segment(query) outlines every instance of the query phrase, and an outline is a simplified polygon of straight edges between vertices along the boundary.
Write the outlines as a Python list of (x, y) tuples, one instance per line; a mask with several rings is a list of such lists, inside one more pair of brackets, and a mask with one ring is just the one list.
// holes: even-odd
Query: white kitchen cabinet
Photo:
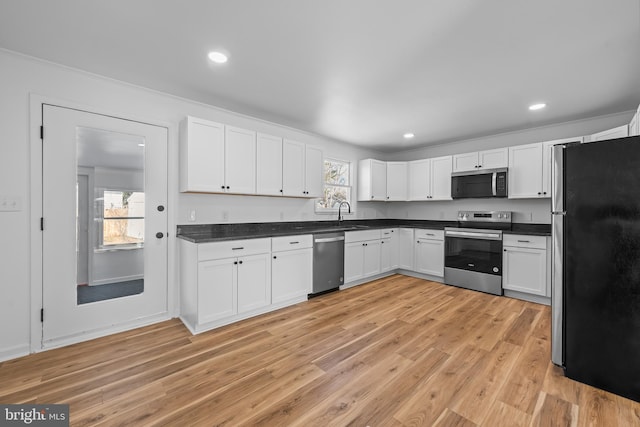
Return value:
[(385, 229), (381, 230), (380, 252), (381, 256), (380, 259), (380, 272), (386, 272), (398, 268), (398, 248), (399, 238), (398, 236), (399, 228), (393, 228), (391, 229)]
[(621, 138), (629, 136), (629, 125), (623, 125), (614, 128), (603, 131), (593, 134), (589, 138), (587, 136), (588, 142), (595, 142), (599, 141), (612, 139)]
[(282, 175), (283, 156), (282, 151), (282, 138), (280, 137), (259, 133), (258, 132), (256, 146), (256, 193), (262, 195), (283, 196)]
[(508, 167), (508, 148), (500, 148), (500, 149), (496, 149), (453, 155), (453, 166), (452, 171), (454, 172), (473, 171), (481, 169), (491, 169)]
[(551, 197), (552, 193), (552, 174), (553, 170), (552, 157), (553, 147), (560, 144), (583, 143), (584, 141), (584, 137), (580, 136), (578, 137), (573, 137), (554, 140), (546, 141), (542, 143), (543, 147), (542, 160), (542, 191), (544, 197)]
[(358, 201), (387, 201), (387, 166), (386, 162), (373, 159), (365, 159), (358, 162)]
[(310, 146), (294, 141), (285, 139), (283, 142), (283, 171), (282, 175), (283, 187), (283, 195), (293, 197), (304, 197), (308, 198), (321, 197), (322, 193), (322, 174), (323, 162), (322, 151), (315, 147)]
[(180, 123), (180, 172), (179, 186), (181, 192), (219, 192), (224, 191), (225, 181), (224, 170), (225, 134), (224, 125), (222, 124), (192, 117), (188, 117)]
[(225, 192), (236, 194), (256, 194), (256, 132), (239, 128), (229, 126), (225, 126)]
[(410, 228), (398, 228), (398, 268), (408, 270), (410, 271), (414, 269), (414, 229)]
[(345, 284), (381, 273), (381, 230), (365, 230), (345, 233), (344, 280)]
[(256, 194), (256, 133), (251, 131), (192, 117), (188, 117), (181, 122), (180, 161), (180, 192), (212, 192), (219, 193)]
[(301, 235), (272, 238), (272, 303), (274, 304), (298, 298), (304, 298), (312, 292), (312, 266), (313, 262), (312, 235)]
[(387, 182), (386, 186), (387, 190), (386, 201), (406, 201), (408, 198), (408, 186), (407, 179), (408, 167), (407, 162), (386, 162), (386, 176)]
[(437, 157), (439, 158), (425, 159), (408, 162), (408, 171), (409, 181), (408, 186), (409, 192), (408, 199), (412, 201), (423, 200), (451, 200), (451, 186), (452, 156)]
[(181, 268), (181, 317), (192, 332), (198, 332), (230, 322), (246, 313), (257, 312), (268, 309), (271, 304), (271, 238), (196, 244), (182, 241), (180, 246)]
[(414, 265), (414, 271), (439, 277), (444, 277), (444, 230), (433, 230), (415, 229), (415, 241), (414, 252), (415, 256)]
[(535, 198), (550, 197), (547, 191), (543, 191), (543, 152), (544, 148), (542, 143), (533, 143), (519, 146), (509, 147), (508, 198)]
[(550, 297), (550, 291), (547, 280), (547, 247), (546, 237), (525, 235), (505, 234), (503, 238), (503, 289), (534, 295), (545, 297)]

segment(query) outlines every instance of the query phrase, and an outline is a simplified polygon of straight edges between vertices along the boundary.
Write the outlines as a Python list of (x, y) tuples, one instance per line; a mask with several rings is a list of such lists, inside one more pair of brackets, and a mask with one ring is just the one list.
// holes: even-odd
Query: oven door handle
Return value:
[(487, 233), (475, 232), (455, 231), (451, 231), (447, 230), (445, 234), (446, 237), (472, 238), (478, 239), (497, 240), (502, 240), (502, 237), (500, 233)]

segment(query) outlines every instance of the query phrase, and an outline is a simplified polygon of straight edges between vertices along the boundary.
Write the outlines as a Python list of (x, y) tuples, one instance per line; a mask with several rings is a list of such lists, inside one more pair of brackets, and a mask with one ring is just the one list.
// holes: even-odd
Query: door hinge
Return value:
[(44, 219), (45, 218), (41, 217), (40, 222), (40, 230), (43, 231), (44, 229)]
[(42, 307), (40, 313), (40, 319), (42, 323), (44, 320), (44, 310)]
[(42, 126), (40, 126), (40, 139), (43, 140), (44, 136), (44, 127)]

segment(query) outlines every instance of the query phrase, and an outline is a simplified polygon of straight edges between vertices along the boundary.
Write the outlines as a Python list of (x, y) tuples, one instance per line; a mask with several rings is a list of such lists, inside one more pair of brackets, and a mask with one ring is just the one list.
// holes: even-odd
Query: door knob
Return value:
[(156, 236), (156, 238), (160, 239), (164, 237), (164, 234), (161, 232), (157, 232), (155, 236)]

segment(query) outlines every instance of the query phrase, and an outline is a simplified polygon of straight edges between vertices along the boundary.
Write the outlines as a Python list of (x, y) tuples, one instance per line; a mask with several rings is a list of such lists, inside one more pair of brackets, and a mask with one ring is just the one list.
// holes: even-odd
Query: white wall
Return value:
[[(512, 132), (457, 142), (430, 146), (412, 150), (408, 150), (387, 154), (382, 160), (414, 160), (525, 144), (544, 141), (587, 135), (629, 123), (635, 111), (630, 111), (617, 114), (602, 116), (590, 119), (568, 122), (556, 125), (534, 128), (516, 132)], [(435, 220), (455, 220), (458, 210), (506, 210), (514, 212), (513, 220), (517, 222), (532, 223), (551, 223), (550, 199), (524, 199), (516, 200), (494, 199), (469, 199), (441, 202), (400, 202), (390, 203), (387, 209), (387, 216), (395, 218), (426, 219)]]
[[(267, 122), (236, 114), (208, 106), (12, 53), (0, 49), (0, 121), (0, 197), (10, 196), (19, 198), (21, 208), (20, 212), (0, 212), (0, 360), (27, 353), (30, 345), (31, 321), (37, 331), (40, 314), (31, 316), (30, 289), (33, 269), (38, 268), (31, 265), (31, 233), (40, 233), (37, 223), (31, 223), (30, 199), (31, 175), (30, 131), (37, 132), (36, 128), (30, 129), (30, 98), (32, 94), (83, 105), (92, 110), (154, 123), (163, 123), (169, 126), (169, 196), (170, 230), (180, 223), (187, 223), (189, 210), (196, 209), (198, 223), (219, 222), (226, 211), (229, 221), (277, 221), (283, 211), (285, 220), (329, 219), (314, 215), (312, 201), (292, 199), (178, 194), (178, 124), (186, 115), (190, 115), (289, 138), (321, 147), (326, 156), (355, 161), (367, 157), (375, 157), (380, 154)], [(178, 294), (176, 287), (178, 273), (175, 235), (169, 234), (169, 281), (175, 300)], [(385, 216), (384, 207), (365, 206), (361, 209), (354, 205), (359, 215), (369, 218)]]

